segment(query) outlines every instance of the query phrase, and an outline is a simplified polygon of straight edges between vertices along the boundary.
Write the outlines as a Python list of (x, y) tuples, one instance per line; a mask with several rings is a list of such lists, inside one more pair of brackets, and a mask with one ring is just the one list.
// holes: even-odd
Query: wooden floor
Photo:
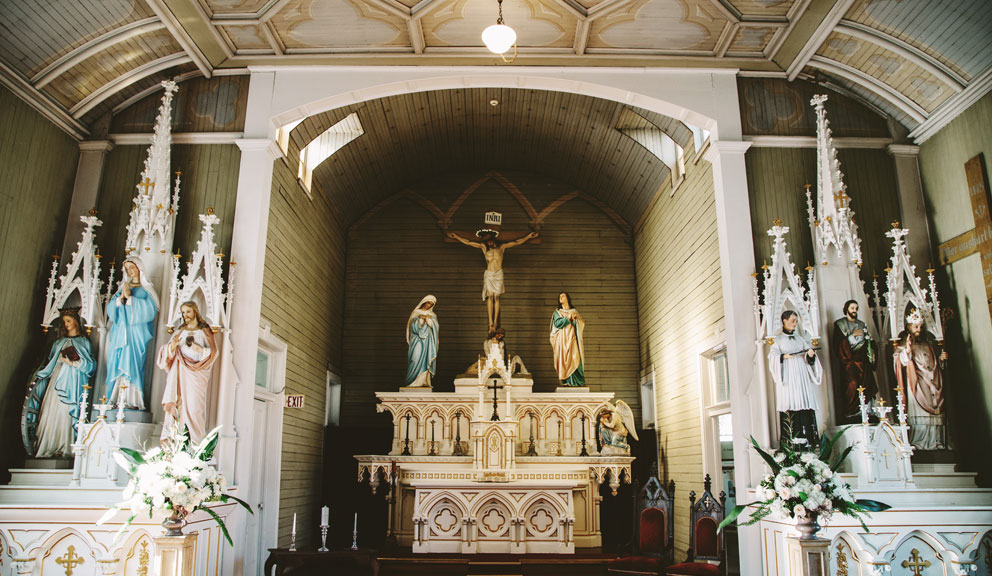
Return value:
[(407, 552), (392, 554), (381, 554), (378, 559), (379, 576), (408, 575), (506, 576), (542, 576), (561, 575), (580, 576), (605, 575), (608, 563), (618, 556), (614, 554), (604, 553), (598, 549), (580, 550), (571, 555), (541, 554), (520, 555), (502, 554), (480, 554), (470, 555), (448, 554), (414, 554)]

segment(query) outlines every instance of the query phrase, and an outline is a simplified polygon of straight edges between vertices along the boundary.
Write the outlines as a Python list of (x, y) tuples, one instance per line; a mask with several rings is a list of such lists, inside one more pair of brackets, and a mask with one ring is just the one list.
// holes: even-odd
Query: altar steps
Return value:
[(544, 554), (536, 555), (482, 554), (469, 556), (452, 554), (400, 554), (378, 557), (379, 576), (441, 575), (464, 576), (553, 576), (567, 574), (571, 576), (605, 576), (609, 562), (616, 558), (615, 554), (602, 553), (598, 551), (578, 552), (573, 555), (562, 555)]

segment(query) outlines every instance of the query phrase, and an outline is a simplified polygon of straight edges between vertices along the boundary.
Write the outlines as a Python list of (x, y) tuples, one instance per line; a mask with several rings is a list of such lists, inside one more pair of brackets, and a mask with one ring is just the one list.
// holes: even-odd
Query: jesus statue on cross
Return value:
[(498, 230), (484, 229), (475, 233), (481, 242), (471, 241), (453, 232), (448, 232), (447, 236), (465, 245), (481, 249), (485, 256), (487, 268), (484, 277), (482, 297), (486, 302), (489, 326), (488, 330), (491, 335), (500, 327), (500, 296), (505, 292), (502, 262), (505, 249), (520, 245), (539, 235), (535, 231), (515, 240), (501, 243), (497, 240)]

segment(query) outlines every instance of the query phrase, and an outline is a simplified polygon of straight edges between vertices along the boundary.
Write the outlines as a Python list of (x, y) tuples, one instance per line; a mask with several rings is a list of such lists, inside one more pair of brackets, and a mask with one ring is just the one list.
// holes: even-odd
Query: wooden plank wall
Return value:
[(0, 348), (0, 433), (5, 440), (0, 455), (0, 483), (6, 483), (8, 467), (20, 465), (24, 451), (20, 446), (20, 412), (27, 383), (32, 372), (46, 355), (48, 347), (39, 326), (53, 254), (62, 246), (79, 154), (77, 143), (5, 88), (0, 88), (0, 316), (5, 332), (20, 336), (6, 339), (6, 345)]
[[(201, 228), (199, 216), (211, 205), (222, 222), (215, 229), (216, 240), (223, 253), (230, 254), (230, 249), (241, 151), (233, 144), (210, 145), (172, 145), (172, 168), (182, 172), (179, 207), (173, 252), (178, 251), (186, 257), (195, 250)], [(98, 246), (106, 257), (105, 266), (113, 259), (119, 265), (123, 256), (129, 213), (147, 154), (147, 146), (117, 146), (108, 153), (98, 203), (99, 216), (105, 224), (97, 232)]]
[[(306, 394), (305, 408), (286, 411), (282, 436), (282, 461), (280, 476), (279, 543), (288, 544), (294, 512), (301, 526), (316, 526), (320, 520), (313, 515), (319, 510), (320, 475), (323, 453), (326, 370), (341, 373), (345, 254), (345, 233), (324, 193), (316, 187), (311, 201), (296, 180), (296, 171), (281, 160), (275, 160), (263, 284), (262, 307), (263, 323), (268, 323), (273, 333), (288, 344), (285, 390), (286, 394)], [(312, 530), (301, 530), (298, 545), (311, 545)]]
[[(808, 223), (804, 183), (816, 183), (816, 150), (806, 148), (752, 148), (745, 155), (750, 199), (752, 228), (755, 241), (756, 270), (765, 262), (771, 262), (772, 243), (767, 231), (776, 217), (791, 229), (785, 236), (794, 264), (801, 269), (813, 260), (812, 240)], [(873, 272), (883, 276), (890, 252), (890, 242), (884, 235), (891, 227), (890, 223), (900, 218), (900, 206), (893, 162), (884, 149), (841, 149), (838, 153), (862, 242), (863, 267), (862, 278), (870, 286)]]
[[(173, 119), (172, 128), (174, 132), (240, 132), (244, 129), (249, 75), (215, 77), (211, 79), (195, 78), (181, 83), (173, 101)], [(163, 92), (159, 90), (123, 110), (112, 118), (110, 133), (143, 133), (152, 132)]]
[(641, 370), (647, 373), (655, 371), (656, 425), (661, 471), (664, 481), (676, 480), (675, 558), (684, 559), (689, 543), (687, 509), (689, 490), (702, 494), (703, 483), (702, 440), (700, 418), (700, 350), (725, 330), (715, 202), (712, 170), (708, 162), (701, 160), (694, 165), (690, 158), (687, 162), (687, 177), (672, 198), (666, 185), (635, 237), (637, 276), (637, 307), (641, 346)]
[[(445, 240), (434, 215), (415, 202), (402, 198), (390, 203), (353, 228), (348, 247), (345, 316), (343, 426), (357, 425), (375, 417), (374, 391), (394, 391), (404, 384), (406, 361), (405, 325), (410, 312), (425, 294), (435, 294), (441, 334), (435, 390), (453, 391), (453, 378), (475, 361), (481, 352), (487, 329), (485, 305), (481, 298), (484, 258), (481, 250)], [(624, 232), (606, 214), (582, 199), (571, 199), (545, 218), (540, 241), (508, 249), (504, 261), (506, 293), (502, 297), (502, 321), (509, 351), (520, 355), (535, 378), (535, 391), (553, 391), (557, 384), (548, 337), (550, 318), (561, 290), (567, 290), (586, 320), (585, 341), (587, 383), (593, 391), (613, 391), (639, 412), (637, 306), (635, 290), (633, 252)], [(502, 185), (489, 178), (456, 211), (450, 228), (470, 234), (480, 228), (486, 210), (502, 211), (504, 231), (528, 233), (528, 215)], [(521, 172), (502, 172), (539, 212), (573, 188), (547, 177)], [(414, 189), (445, 211), (483, 173), (448, 174), (417, 185)]]
[[(946, 267), (936, 266), (942, 307), (954, 309), (956, 313), (945, 331), (947, 349), (951, 358), (948, 364), (949, 382), (956, 382), (947, 391), (948, 422), (965, 469), (979, 471), (979, 485), (992, 486), (992, 463), (987, 456), (992, 450), (992, 358), (988, 353), (992, 348), (992, 328), (980, 257), (975, 253)], [(942, 243), (975, 227), (963, 164), (980, 153), (984, 154), (986, 173), (992, 172), (992, 94), (987, 94), (939, 132), (921, 145), (919, 158), (921, 175), (934, 244)], [(918, 271), (924, 267), (917, 263)]]

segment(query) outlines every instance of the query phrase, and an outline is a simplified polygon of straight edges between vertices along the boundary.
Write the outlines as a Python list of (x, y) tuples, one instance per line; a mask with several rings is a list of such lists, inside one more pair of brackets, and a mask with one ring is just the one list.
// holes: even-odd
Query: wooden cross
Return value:
[(64, 567), (65, 572), (65, 576), (72, 576), (74, 567), (84, 563), (84, 558), (76, 555), (74, 545), (69, 545), (65, 555), (56, 559), (57, 564)]
[(491, 417), (491, 421), (499, 421), (497, 398), (497, 391), (505, 387), (498, 384), (498, 379), (493, 377), (493, 386), (487, 386), (487, 389), (493, 389), (493, 413)]
[(882, 454), (885, 460), (885, 467), (888, 468), (889, 466), (889, 457), (893, 455), (886, 450)]
[(143, 187), (145, 195), (149, 195), (149, 188), (153, 188), (154, 184), (151, 180), (146, 177), (143, 181), (139, 183), (139, 186)]
[(922, 570), (931, 566), (931, 561), (921, 561), (918, 549), (912, 549), (910, 560), (904, 560), (901, 564), (902, 567), (911, 569), (913, 576), (922, 576)]

